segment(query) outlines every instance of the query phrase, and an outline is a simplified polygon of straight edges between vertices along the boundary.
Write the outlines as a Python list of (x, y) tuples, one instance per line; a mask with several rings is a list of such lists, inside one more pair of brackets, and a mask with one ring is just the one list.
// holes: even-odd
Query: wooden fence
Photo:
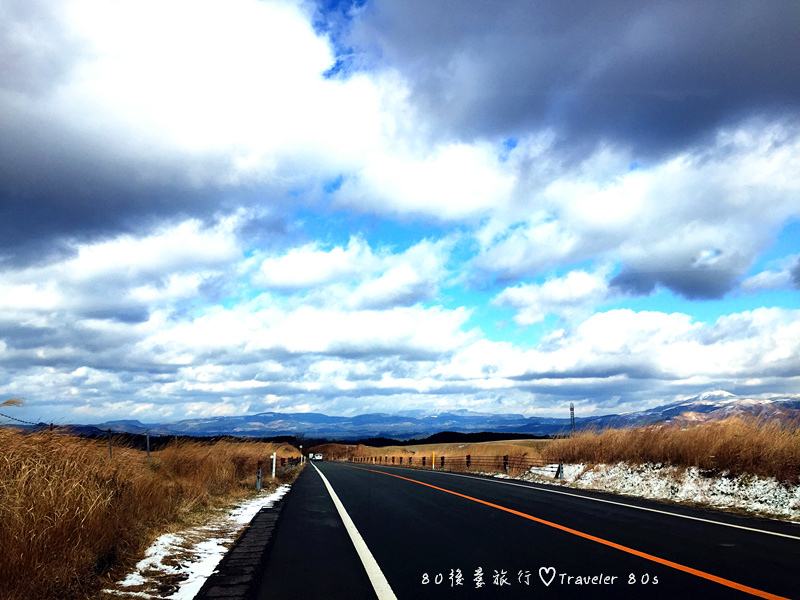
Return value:
[(390, 455), (367, 457), (352, 457), (348, 460), (354, 463), (436, 470), (476, 472), (503, 473), (517, 475), (535, 468), (539, 473), (550, 474), (556, 478), (563, 479), (563, 465), (560, 460), (556, 463), (544, 459), (521, 456), (473, 456), (469, 454), (462, 456), (412, 456), (406, 455), (400, 456)]

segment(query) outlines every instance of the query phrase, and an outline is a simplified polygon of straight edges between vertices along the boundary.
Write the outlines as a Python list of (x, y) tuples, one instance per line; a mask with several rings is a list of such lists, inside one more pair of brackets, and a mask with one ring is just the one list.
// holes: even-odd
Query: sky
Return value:
[(4, 414), (33, 422), (90, 423), (119, 418), (152, 422), (264, 412), (320, 412), (332, 415), (456, 410), (565, 417), (572, 401), (578, 417), (640, 410), (714, 389), (749, 396), (800, 394), (800, 53), (800, 2), (790, 1), (540, 1), (318, 0), (5, 0), (0, 12), (0, 399), (24, 397), (23, 407), (5, 407)]

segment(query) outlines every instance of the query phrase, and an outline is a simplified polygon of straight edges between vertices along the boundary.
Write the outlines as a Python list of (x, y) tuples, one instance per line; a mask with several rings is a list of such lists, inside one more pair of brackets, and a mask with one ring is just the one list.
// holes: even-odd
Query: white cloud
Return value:
[(777, 309), (760, 309), (721, 317), (713, 324), (696, 323), (689, 315), (620, 309), (594, 314), (570, 331), (560, 331), (543, 340), (536, 348), (525, 349), (506, 342), (477, 341), (457, 351), (450, 359), (439, 362), (433, 372), (438, 379), (473, 382), (476, 389), (489, 387), (484, 382), (494, 380), (494, 387), (508, 389), (533, 387), (557, 393), (559, 385), (564, 392), (598, 395), (601, 390), (618, 388), (645, 398), (668, 395), (674, 386), (707, 386), (720, 383), (745, 388), (755, 381), (765, 385), (787, 376), (799, 376), (796, 364), (792, 362), (800, 351), (800, 311)]
[(616, 310), (595, 314), (579, 326), (574, 333), (558, 341), (552, 351), (543, 353), (543, 358), (549, 358), (549, 371), (567, 374), (585, 369), (589, 372), (620, 372), (636, 378), (674, 380), (689, 380), (696, 377), (708, 382), (721, 379), (744, 383), (745, 379), (793, 369), (787, 357), (800, 351), (800, 328), (796, 323), (800, 312), (780, 309), (760, 309), (718, 318), (713, 325), (692, 322), (691, 316), (679, 313), (635, 312), (628, 310)]
[(283, 255), (265, 257), (252, 279), (256, 285), (273, 290), (303, 293), (303, 301), (322, 306), (340, 305), (352, 309), (385, 309), (394, 306), (407, 306), (435, 298), (440, 281), (446, 276), (445, 265), (453, 242), (449, 239), (435, 241), (424, 240), (399, 253), (394, 253), (383, 249), (374, 251), (363, 238), (352, 237), (346, 247), (338, 246), (324, 250), (317, 242), (290, 250)]
[(413, 267), (407, 263), (399, 265), (388, 270), (379, 277), (361, 284), (354, 292), (351, 300), (354, 306), (369, 307), (376, 307), (407, 304), (410, 300), (415, 301), (430, 294), (426, 294), (427, 283)]
[(232, 310), (217, 308), (196, 319), (179, 323), (171, 327), (166, 322), (163, 329), (138, 344), (137, 353), (167, 364), (189, 365), (202, 360), (205, 353), (212, 352), (232, 355), (254, 353), (322, 354), (336, 356), (355, 356), (382, 355), (401, 356), (414, 360), (448, 353), (470, 341), (475, 334), (460, 331), (469, 316), (467, 309), (446, 310), (441, 308), (395, 308), (385, 311), (346, 311), (302, 306), (293, 310), (274, 308), (254, 310), (241, 306)]
[(505, 206), (511, 201), (515, 180), (514, 174), (500, 160), (498, 147), (484, 142), (443, 144), (431, 149), (400, 153), (394, 148), (399, 140), (387, 139), (381, 152), (369, 156), (361, 168), (346, 177), (335, 197), (340, 203), (376, 213), (428, 215), (445, 220), (475, 219)]
[(204, 227), (197, 219), (161, 226), (153, 232), (142, 236), (124, 235), (105, 241), (80, 243), (74, 246), (74, 257), (20, 269), (7, 269), (0, 271), (0, 284), (6, 292), (0, 298), (0, 307), (8, 310), (49, 312), (56, 314), (66, 311), (84, 311), (140, 308), (147, 311), (153, 303), (196, 297), (202, 284), (210, 278), (220, 276), (226, 266), (243, 256), (235, 230), (241, 219), (237, 216), (220, 219), (214, 227)]
[(408, 306), (423, 301), (435, 299), (439, 288), (439, 284), (446, 275), (445, 266), (451, 244), (450, 240), (442, 240), (437, 242), (423, 241), (399, 254), (389, 255), (383, 258), (384, 271), (376, 277), (365, 280), (357, 286), (347, 300), (348, 305), (355, 308), (387, 308), (393, 306)]
[(266, 288), (289, 289), (302, 289), (339, 281), (345, 282), (361, 278), (374, 272), (380, 268), (381, 262), (380, 258), (374, 255), (368, 244), (361, 238), (352, 236), (346, 248), (337, 246), (329, 250), (323, 250), (318, 243), (313, 243), (294, 249), (279, 257), (269, 257), (263, 260), (258, 273), (252, 278), (255, 284)]
[(573, 319), (579, 316), (588, 316), (598, 304), (602, 303), (608, 296), (608, 287), (605, 275), (601, 273), (588, 273), (584, 271), (571, 271), (565, 277), (548, 279), (543, 284), (521, 284), (505, 289), (492, 300), (492, 305), (511, 307), (518, 310), (513, 320), (520, 325), (531, 325), (542, 321), (548, 314), (554, 314), (566, 319)]
[(742, 281), (741, 286), (743, 290), (750, 292), (756, 292), (762, 290), (771, 290), (790, 289), (794, 286), (789, 269), (780, 271), (770, 270), (760, 272)]
[(24, 44), (18, 35), (9, 52), (17, 61), (31, 59), (33, 46), (56, 46), (49, 51), (67, 66), (35, 95), (0, 87), (0, 99), (7, 113), (15, 115), (16, 123), (36, 130), (44, 124), (51, 139), (69, 139), (105, 162), (133, 165), (139, 182), (159, 181), (191, 188), (259, 181), (285, 187), (359, 166), (377, 144), (384, 128), (382, 112), (384, 97), (394, 95), (392, 79), (355, 75), (345, 81), (325, 78), (323, 73), (336, 62), (328, 39), (315, 33), (307, 5), (290, 1), (231, 0), (223, 5), (212, 1), (177, 0), (173, 2), (69, 0), (54, 17), (38, 17), (42, 23), (25, 22), (33, 16), (19, 15), (18, 29), (35, 38), (36, 44)]
[[(483, 246), (473, 265), (490, 278), (513, 279), (539, 274), (550, 268), (590, 259), (622, 261), (625, 275), (644, 291), (659, 283), (689, 297), (720, 296), (730, 289), (771, 241), (775, 230), (793, 215), (800, 213), (800, 181), (791, 174), (800, 171), (800, 132), (786, 121), (768, 125), (754, 120), (721, 131), (712, 145), (685, 150), (662, 162), (632, 170), (626, 166), (634, 160), (623, 151), (605, 147), (581, 163), (545, 173), (537, 170), (520, 171), (520, 187), (529, 193), (508, 210), (497, 210), (476, 237)], [(539, 178), (525, 182), (526, 177)]]
[[(728, 315), (710, 324), (696, 323), (686, 314), (616, 310), (595, 314), (568, 331), (557, 332), (531, 348), (483, 339), (477, 331), (465, 331), (468, 313), (441, 309), (398, 308), (387, 311), (355, 311), (323, 310), (310, 307), (261, 309), (254, 305), (240, 305), (231, 309), (219, 308), (200, 317), (176, 322), (161, 313), (152, 315), (150, 323), (135, 325), (115, 324), (128, 330), (119, 371), (99, 366), (72, 368), (30, 366), (15, 374), (13, 394), (34, 398), (36, 407), (46, 403), (38, 398), (57, 397), (69, 407), (98, 407), (98, 415), (130, 415), (140, 402), (155, 405), (143, 418), (167, 418), (170, 410), (176, 415), (211, 415), (217, 406), (227, 414), (240, 414), (249, 409), (290, 409), (301, 404), (308, 409), (345, 414), (438, 406), (497, 411), (495, 400), (503, 398), (502, 409), (538, 415), (559, 398), (589, 398), (598, 412), (610, 397), (649, 401), (720, 383), (738, 389), (773, 385), (797, 375), (796, 357), (800, 351), (800, 311), (764, 309)], [(71, 361), (79, 365), (88, 354), (77, 347)], [(157, 366), (162, 375), (147, 374), (147, 367)], [(109, 330), (99, 329), (94, 335), (109, 335)], [(0, 355), (6, 365), (7, 348)]]
[(481, 271), (498, 276), (502, 279), (514, 279), (530, 274), (536, 274), (556, 265), (572, 262), (582, 256), (578, 252), (583, 241), (579, 232), (570, 230), (562, 223), (548, 217), (536, 216), (525, 225), (511, 229), (491, 246), (483, 251), (475, 260), (474, 265)]
[(238, 216), (222, 218), (214, 227), (204, 227), (199, 220), (188, 220), (175, 225), (162, 227), (154, 233), (141, 237), (124, 235), (106, 242), (82, 244), (77, 247), (77, 258), (67, 261), (63, 266), (64, 273), (59, 279), (74, 278), (80, 280), (87, 280), (110, 276), (115, 278), (159, 275), (176, 270), (209, 267), (225, 263), (241, 256), (241, 249), (234, 230), (241, 220)]
[(166, 141), (191, 151), (214, 150), (254, 143), (260, 134), (268, 136), (261, 142), (275, 147), (285, 140), (300, 106), (317, 83), (319, 75), (333, 63), (326, 41), (317, 37), (297, 4), (286, 2), (259, 3), (246, 0), (234, 0), (222, 6), (214, 2), (118, 2), (112, 4), (90, 0), (72, 2), (70, 26), (91, 45), (91, 55), (85, 57), (70, 84), (61, 90), (58, 106), (72, 110), (78, 106), (93, 106), (97, 108), (89, 127), (103, 121), (119, 126), (124, 123), (137, 126), (139, 139)]
[(762, 271), (742, 281), (741, 287), (744, 291), (751, 292), (757, 292), (761, 290), (771, 290), (792, 289), (800, 287), (796, 278), (795, 272), (800, 264), (800, 255), (789, 255), (780, 260), (775, 261), (774, 268)]

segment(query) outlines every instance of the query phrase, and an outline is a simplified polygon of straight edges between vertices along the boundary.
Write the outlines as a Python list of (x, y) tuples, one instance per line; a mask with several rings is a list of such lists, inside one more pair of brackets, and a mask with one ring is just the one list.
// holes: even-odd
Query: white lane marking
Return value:
[(348, 533), (363, 564), (379, 600), (397, 600), (396, 596), (390, 586), (378, 564), (366, 544), (330, 483), (324, 475), (312, 461), (311, 464), (319, 474), (329, 493)]
[(615, 505), (677, 517), (718, 525), (787, 538), (796, 540), (800, 540), (800, 536), (798, 536), (754, 528), (718, 521), (707, 519), (651, 508), (627, 504), (625, 503), (576, 494), (563, 491), (550, 489), (495, 479), (485, 479), (473, 476), (463, 474), (441, 471), (436, 471), (438, 474), (462, 477), (494, 483), (509, 485), (556, 494), (566, 495), (574, 498), (578, 498)]

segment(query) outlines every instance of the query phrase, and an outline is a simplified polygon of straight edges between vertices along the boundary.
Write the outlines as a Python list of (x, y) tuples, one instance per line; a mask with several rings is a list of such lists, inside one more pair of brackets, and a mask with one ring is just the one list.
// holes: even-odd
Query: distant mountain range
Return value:
[[(72, 427), (78, 433), (103, 433), (110, 429), (118, 433), (143, 433), (149, 430), (151, 435), (176, 435), (207, 436), (228, 435), (253, 437), (302, 436), (312, 439), (328, 439), (351, 440), (381, 437), (403, 440), (427, 437), (435, 433), (449, 431), (465, 433), (490, 432), (514, 434), (551, 435), (569, 432), (570, 418), (525, 417), (519, 414), (487, 414), (461, 410), (430, 415), (422, 411), (404, 411), (391, 414), (376, 413), (347, 417), (330, 416), (318, 413), (287, 413), (267, 412), (250, 415), (200, 418), (167, 423), (145, 423), (135, 420), (119, 420), (90, 425), (76, 425)], [(589, 417), (575, 417), (576, 429), (638, 426), (661, 423), (692, 423), (719, 420), (736, 415), (753, 415), (767, 418), (800, 419), (800, 396), (786, 396), (763, 399), (746, 398), (722, 391), (714, 391), (655, 408), (636, 412)]]

